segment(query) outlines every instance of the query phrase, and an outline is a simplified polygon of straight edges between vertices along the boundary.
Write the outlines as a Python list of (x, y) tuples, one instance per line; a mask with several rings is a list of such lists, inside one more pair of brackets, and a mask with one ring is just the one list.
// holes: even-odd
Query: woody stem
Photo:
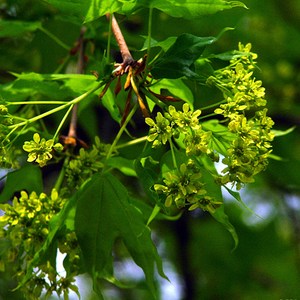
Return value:
[[(121, 31), (117, 21), (113, 14), (112, 17), (112, 23), (111, 21), (112, 26), (112, 30), (118, 44), (121, 54), (123, 60), (123, 64), (128, 65), (130, 65), (134, 60), (129, 50), (123, 35)], [(106, 15), (109, 20), (110, 16), (110, 15), (108, 14)]]
[[(86, 31), (86, 27), (82, 27), (78, 41), (79, 45), (78, 57), (77, 66), (77, 72), (78, 74), (82, 74), (84, 70), (84, 35)], [(78, 103), (76, 103), (73, 107), (72, 112), (68, 135), (70, 137), (76, 137), (77, 134), (76, 133), (78, 113)]]

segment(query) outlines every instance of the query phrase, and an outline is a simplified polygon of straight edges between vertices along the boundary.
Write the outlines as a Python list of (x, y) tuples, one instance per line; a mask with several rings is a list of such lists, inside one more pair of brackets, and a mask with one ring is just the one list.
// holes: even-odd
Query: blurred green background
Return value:
[[(168, 267), (170, 278), (176, 278), (172, 285), (161, 284), (162, 299), (192, 299), (300, 299), (300, 122), (300, 0), (246, 0), (247, 10), (238, 8), (193, 20), (173, 19), (157, 11), (153, 14), (153, 38), (160, 40), (187, 32), (200, 36), (215, 36), (225, 27), (234, 27), (235, 30), (226, 32), (218, 42), (212, 46), (210, 51), (221, 52), (236, 49), (239, 41), (245, 44), (251, 41), (253, 51), (258, 54), (258, 63), (260, 70), (256, 75), (262, 80), (267, 92), (269, 112), (275, 122), (275, 129), (284, 130), (295, 126), (294, 132), (275, 139), (273, 153), (283, 160), (270, 160), (269, 167), (257, 180), (243, 191), (244, 201), (259, 217), (237, 204), (228, 197), (226, 210), (237, 230), (240, 240), (238, 248), (232, 253), (233, 244), (229, 234), (207, 214), (198, 213), (186, 214), (176, 223), (164, 222), (154, 225), (161, 254)], [(52, 73), (66, 52), (40, 31), (31, 34), (27, 34), (20, 37), (0, 39), (0, 82), (4, 83), (13, 79), (9, 72), (29, 72)], [(0, 19), (35, 21), (40, 20), (47, 29), (71, 46), (78, 37), (80, 28), (57, 17), (56, 11), (41, 1), (15, 0), (0, 1)], [(129, 17), (120, 17), (126, 39), (133, 50), (142, 48), (143, 40), (140, 35), (147, 35), (147, 11), (142, 11)], [(10, 274), (3, 272), (0, 276), (0, 300), (22, 299), (18, 293), (12, 294), (8, 292), (12, 285)], [(148, 299), (144, 294), (136, 291), (107, 292), (107, 299)], [(101, 49), (105, 48), (106, 19), (99, 21), (99, 37), (95, 45)], [(123, 269), (125, 275), (130, 271)]]

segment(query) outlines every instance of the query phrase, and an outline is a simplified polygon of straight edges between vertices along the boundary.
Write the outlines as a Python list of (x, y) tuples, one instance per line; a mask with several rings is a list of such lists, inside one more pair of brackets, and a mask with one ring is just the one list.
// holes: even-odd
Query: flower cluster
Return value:
[(111, 145), (102, 143), (98, 137), (95, 138), (95, 143), (89, 151), (83, 148), (80, 148), (78, 156), (71, 160), (66, 168), (66, 177), (68, 189), (71, 190), (79, 188), (81, 184), (95, 173), (104, 167), (103, 160), (106, 156), (109, 150), (110, 146)]
[(155, 184), (154, 188), (157, 192), (162, 193), (166, 196), (165, 205), (166, 207), (170, 207), (173, 204), (175, 204), (177, 208), (181, 208), (189, 206), (189, 210), (193, 210), (197, 208), (213, 213), (215, 210), (221, 203), (216, 201), (211, 197), (207, 193), (205, 186), (200, 180), (202, 175), (199, 169), (197, 168), (192, 160), (189, 160), (187, 164), (181, 164), (179, 169), (167, 172), (164, 176), (163, 184)]
[(53, 189), (50, 198), (44, 193), (38, 195), (33, 191), (29, 196), (25, 191), (21, 191), (20, 198), (14, 197), (12, 204), (2, 204), (0, 208), (6, 213), (0, 217), (0, 223), (3, 229), (6, 225), (5, 234), (9, 236), (12, 244), (12, 250), (22, 246), (29, 256), (32, 256), (38, 249), (48, 233), (48, 224), (50, 219), (58, 212), (59, 212), (64, 202), (64, 200), (59, 197), (57, 191)]
[(54, 144), (54, 140), (52, 139), (47, 140), (44, 138), (41, 139), (39, 134), (38, 133), (34, 133), (32, 141), (26, 141), (23, 146), (23, 150), (27, 152), (29, 152), (27, 161), (30, 162), (36, 161), (41, 167), (45, 166), (49, 160), (53, 157), (52, 154), (53, 149), (56, 151), (61, 151), (63, 150), (63, 146), (59, 143)]
[(6, 169), (15, 168), (19, 168), (19, 162), (17, 159), (18, 156), (20, 156), (22, 151), (16, 147), (12, 145), (8, 146), (9, 145), (4, 145), (4, 146), (0, 144), (0, 168)]
[[(2, 251), (1, 261), (5, 262), (3, 269), (9, 264), (13, 264), (17, 278), (20, 282), (26, 274), (28, 266), (30, 265), (35, 254), (39, 251), (46, 239), (49, 232), (49, 223), (53, 217), (61, 210), (66, 200), (61, 198), (54, 188), (49, 197), (44, 193), (38, 195), (34, 192), (28, 194), (24, 191), (20, 192), (20, 198), (14, 197), (12, 204), (2, 204), (0, 207), (5, 213), (0, 218), (0, 225), (1, 227), (0, 238), (8, 243), (7, 251)], [(33, 276), (25, 286), (23, 292), (30, 299), (39, 299), (43, 288), (50, 296), (54, 290), (62, 292), (67, 295), (69, 289), (76, 290), (76, 287), (72, 284), (75, 274), (69, 274), (65, 277), (61, 277), (56, 271), (54, 266), (47, 259), (35, 267), (35, 271)], [(68, 247), (68, 249), (73, 248), (75, 237), (70, 238), (68, 234), (61, 238), (58, 244), (65, 245), (62, 249)], [(80, 257), (75, 255), (78, 250), (69, 253), (76, 253), (70, 260), (73, 263), (78, 265), (78, 258)]]
[(154, 120), (150, 118), (146, 118), (145, 122), (150, 126), (148, 141), (153, 142), (152, 146), (154, 148), (171, 141), (172, 137), (176, 138), (183, 137), (183, 141), (186, 151), (186, 156), (199, 155), (202, 153), (211, 154), (211, 151), (208, 146), (210, 140), (211, 132), (203, 130), (203, 129), (199, 123), (200, 110), (192, 111), (188, 103), (184, 103), (181, 111), (177, 111), (174, 106), (169, 106), (168, 111), (163, 114), (159, 112)]
[(272, 119), (266, 115), (267, 111), (265, 107), (266, 103), (265, 96), (265, 90), (262, 86), (262, 82), (253, 77), (253, 72), (255, 65), (256, 54), (251, 52), (251, 44), (244, 45), (239, 44), (239, 54), (232, 59), (229, 66), (223, 69), (217, 70), (213, 76), (209, 77), (208, 83), (216, 86), (224, 93), (225, 103), (215, 110), (215, 114), (220, 114), (228, 119), (228, 128), (230, 132), (234, 133), (236, 137), (232, 142), (227, 154), (222, 162), (228, 166), (222, 171), (225, 175), (220, 178), (222, 184), (233, 182), (239, 190), (243, 183), (248, 183), (253, 181), (253, 176), (265, 169), (267, 162), (267, 158), (272, 150), (270, 142), (273, 140), (274, 136), (271, 131), (273, 124)]
[(169, 106), (168, 111), (163, 114), (158, 112), (156, 119), (146, 118), (146, 122), (150, 127), (148, 138), (148, 142), (153, 142), (152, 147), (154, 148), (167, 143), (172, 143), (172, 138), (184, 149), (187, 163), (181, 164), (179, 168), (162, 174), (163, 180), (163, 184), (155, 184), (154, 189), (159, 193), (164, 194), (165, 198), (165, 206), (169, 207), (174, 204), (178, 208), (189, 206), (189, 210), (193, 210), (197, 208), (213, 213), (215, 209), (220, 203), (216, 201), (208, 195), (205, 189), (205, 185), (201, 180), (202, 176), (200, 170), (196, 165), (195, 160), (203, 154), (207, 155), (214, 161), (218, 161), (219, 158), (217, 154), (210, 146), (211, 136), (211, 132), (204, 130), (199, 122), (200, 110), (192, 111), (188, 103), (184, 103), (181, 111), (177, 111), (174, 106)]
[(10, 115), (8, 111), (8, 107), (6, 106), (4, 101), (2, 101), (0, 105), (0, 168), (6, 169), (19, 167), (19, 164), (17, 158), (21, 153), (16, 147), (11, 144), (10, 143), (9, 135), (10, 131), (8, 127), (10, 125), (14, 122)]

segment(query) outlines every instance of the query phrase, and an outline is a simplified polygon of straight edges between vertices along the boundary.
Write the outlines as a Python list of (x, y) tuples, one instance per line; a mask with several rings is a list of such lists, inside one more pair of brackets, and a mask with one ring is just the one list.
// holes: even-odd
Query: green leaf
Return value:
[(149, 225), (156, 217), (159, 213), (161, 209), (160, 206), (156, 205), (155, 206), (152, 211), (150, 216), (147, 222), (147, 226), (149, 226)]
[(110, 88), (109, 88), (104, 95), (101, 100), (101, 101), (103, 105), (109, 112), (111, 116), (116, 122), (120, 123), (122, 117), (121, 116), (119, 109), (116, 104), (114, 94)]
[(30, 193), (30, 192), (34, 191), (38, 194), (42, 192), (43, 188), (43, 184), (41, 171), (39, 167), (29, 164), (20, 169), (8, 173), (5, 185), (3, 190), (0, 195), (0, 203), (6, 202), (11, 199), (14, 194), (15, 193), (22, 190), (25, 190)]
[(218, 208), (217, 208), (213, 214), (211, 214), (214, 218), (226, 228), (230, 233), (234, 241), (234, 246), (233, 250), (235, 250), (238, 245), (238, 236), (234, 227), (230, 222), (227, 215), (226, 214), (224, 209), (224, 205), (222, 205)]
[(288, 134), (289, 134), (295, 130), (296, 126), (293, 126), (291, 127), (286, 130), (272, 130), (272, 133), (276, 134), (275, 135), (275, 137), (284, 136)]
[[(175, 42), (177, 38), (178, 37), (168, 37), (168, 38), (162, 41), (157, 41), (152, 38), (151, 38), (150, 42), (150, 46), (151, 48), (155, 47), (159, 47), (163, 49), (162, 50), (166, 52)], [(149, 43), (148, 45), (149, 39), (148, 41), (148, 36), (141, 36), (146, 39), (145, 40), (143, 47), (139, 50), (142, 51), (144, 51), (148, 49)]]
[(205, 14), (210, 14), (227, 9), (230, 9), (234, 7), (246, 7), (244, 4), (238, 1), (212, 0), (149, 0), (105, 0), (107, 1), (99, 0), (43, 0), (46, 2), (55, 7), (68, 19), (76, 23), (83, 23), (95, 20), (108, 13), (130, 14), (138, 9), (146, 7), (149, 8), (156, 8), (173, 17), (181, 17), (189, 19), (198, 17)]
[(33, 32), (42, 27), (40, 22), (32, 22), (18, 21), (14, 21), (0, 20), (0, 38), (9, 37), (21, 37), (28, 32)]
[(252, 214), (256, 215), (258, 218), (262, 219), (262, 218), (246, 205), (243, 201), (241, 197), (239, 192), (235, 191), (234, 192), (231, 188), (230, 190), (226, 185), (223, 186), (231, 196), (235, 199), (246, 209)]
[(110, 157), (106, 162), (107, 165), (111, 167), (115, 168), (119, 170), (124, 174), (128, 176), (137, 176), (134, 166), (134, 161), (121, 157)]
[[(207, 194), (212, 197), (219, 202), (223, 202), (223, 198), (221, 188), (221, 186), (215, 182), (215, 178), (214, 175), (217, 175), (217, 171), (213, 162), (206, 156), (203, 156), (197, 160), (202, 164), (201, 171), (202, 175), (201, 179), (205, 184), (205, 189), (207, 190)], [(238, 237), (234, 227), (230, 222), (225, 212), (224, 208), (224, 204), (223, 204), (215, 210), (211, 215), (227, 229), (230, 233), (234, 241), (234, 250), (238, 244)]]
[[(174, 165), (173, 154), (171, 150), (168, 150), (163, 156), (161, 160), (161, 170), (162, 174), (163, 174), (176, 169), (176, 166)], [(178, 167), (183, 163), (187, 163), (188, 159), (188, 158), (185, 153), (186, 152), (183, 152), (174, 148), (174, 154), (176, 162), (177, 167)]]
[[(84, 23), (89, 22), (95, 20), (104, 15), (108, 13), (121, 12), (122, 8), (124, 4), (124, 1), (114, 0), (80, 0), (43, 0), (46, 2), (57, 8), (60, 12), (70, 20), (76, 23)], [(128, 0), (127, 2), (133, 2)]]
[(169, 49), (166, 53), (155, 62), (151, 72), (155, 79), (163, 78), (167, 78), (174, 79), (179, 78), (184, 76), (194, 78), (198, 76), (192, 69), (192, 66), (195, 60), (197, 60), (203, 51), (205, 46), (209, 45), (216, 41), (216, 37), (198, 37), (191, 34), (186, 33), (179, 36), (175, 42)]
[(126, 189), (112, 174), (95, 174), (91, 179), (78, 194), (78, 201), (75, 219), (75, 228), (79, 243), (82, 250), (84, 262), (88, 271), (92, 276), (95, 284), (98, 278), (111, 278), (113, 272), (112, 259), (112, 252), (115, 240), (119, 237), (123, 238), (124, 243), (136, 264), (140, 266), (144, 271), (147, 283), (153, 294), (155, 294), (154, 275), (154, 265), (156, 265), (161, 276), (166, 278), (162, 268), (162, 262), (151, 239), (150, 230), (144, 223), (143, 216), (139, 210), (130, 203), (130, 199)]
[(247, 8), (242, 2), (238, 1), (213, 0), (163, 0), (165, 1), (160, 0), (144, 1), (148, 7), (156, 8), (173, 17), (181, 17), (187, 19), (192, 19), (207, 14), (212, 14), (226, 9), (230, 9), (236, 7), (242, 7)]
[(232, 133), (228, 131), (228, 128), (221, 124), (220, 124), (218, 120), (208, 120), (210, 121), (203, 122), (202, 125), (203, 129), (207, 131), (211, 131), (212, 132), (212, 136), (209, 147), (214, 150), (225, 156), (227, 155), (227, 150), (230, 146), (231, 143), (235, 137), (236, 136)]
[(156, 202), (158, 201), (158, 196), (156, 192), (152, 189), (153, 185), (156, 183), (158, 175), (157, 166), (160, 162), (154, 162), (150, 155), (147, 157), (143, 158), (140, 160), (136, 160), (135, 163), (135, 168), (136, 172), (141, 184), (142, 185), (147, 196), (152, 200)]
[(237, 59), (246, 55), (246, 56), (249, 55), (249, 52), (243, 52), (235, 50), (231, 51), (230, 51), (218, 54), (212, 54), (207, 58), (216, 58), (221, 60), (228, 61), (233, 59)]
[(17, 79), (10, 83), (2, 85), (0, 85), (0, 95), (8, 101), (21, 101), (38, 94), (44, 95), (56, 100), (61, 100), (68, 99), (73, 96), (74, 98), (99, 84), (94, 75), (72, 74), (42, 74), (31, 72), (29, 73), (20, 73), (22, 74), (12, 73)]
[(190, 89), (186, 86), (182, 80), (183, 79), (162, 79), (155, 84), (151, 86), (150, 90), (160, 95), (163, 90), (168, 90), (175, 97), (181, 99), (189, 104), (192, 109), (194, 100), (193, 94)]

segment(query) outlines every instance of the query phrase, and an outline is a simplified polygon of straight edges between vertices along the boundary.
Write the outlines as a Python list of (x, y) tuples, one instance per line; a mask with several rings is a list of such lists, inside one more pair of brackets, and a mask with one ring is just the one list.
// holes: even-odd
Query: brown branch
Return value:
[[(111, 14), (112, 20), (112, 30), (119, 47), (123, 61), (123, 65), (125, 66), (130, 65), (135, 62), (129, 50), (123, 35), (121, 31), (117, 21), (113, 14), (112, 16)], [(106, 14), (107, 18), (110, 19), (110, 14)]]
[[(82, 27), (80, 34), (80, 36), (77, 42), (79, 46), (78, 52), (77, 69), (77, 73), (81, 75), (84, 71), (84, 61), (85, 63), (84, 54), (84, 35), (86, 31), (86, 27)], [(69, 128), (68, 137), (76, 138), (77, 134), (76, 132), (77, 130), (77, 123), (78, 115), (77, 117), (78, 111), (78, 104), (75, 104), (72, 110), (71, 120), (70, 123)]]

